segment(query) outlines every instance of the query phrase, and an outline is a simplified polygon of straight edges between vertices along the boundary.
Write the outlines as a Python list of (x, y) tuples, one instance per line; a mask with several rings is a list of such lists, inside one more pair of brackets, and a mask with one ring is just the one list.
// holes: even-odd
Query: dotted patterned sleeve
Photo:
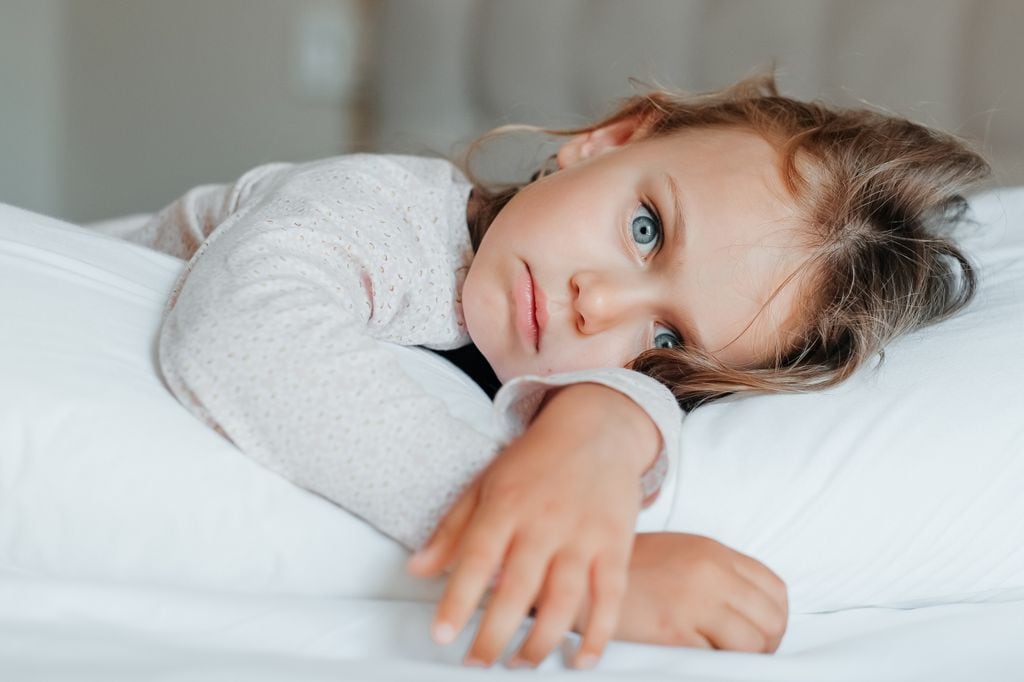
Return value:
[(159, 365), (170, 390), (194, 413), (232, 440), (243, 452), (289, 480), (348, 509), (409, 548), (421, 546), (460, 491), (493, 457), (502, 444), (451, 415), (441, 400), (430, 395), (408, 377), (378, 341), (454, 348), (469, 342), (454, 299), (471, 253), (464, 223), (466, 188), (453, 182), (447, 162), (379, 157), (341, 157), (293, 169), (248, 198), (197, 250), (170, 301), (159, 339)]

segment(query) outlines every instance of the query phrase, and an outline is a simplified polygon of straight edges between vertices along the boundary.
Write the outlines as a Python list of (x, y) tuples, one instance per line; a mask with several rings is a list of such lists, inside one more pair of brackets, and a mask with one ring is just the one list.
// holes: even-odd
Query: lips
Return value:
[[(542, 333), (542, 323), (539, 323), (538, 314), (546, 322), (546, 312), (543, 302), (543, 295), (536, 287), (528, 265), (524, 264), (524, 269), (516, 280), (514, 293), (516, 305), (515, 310), (515, 319), (516, 325), (526, 345), (535, 351), (539, 351), (540, 341)], [(537, 301), (539, 295), (542, 306), (538, 306)]]
[(534, 318), (538, 328), (537, 339), (537, 345), (539, 350), (540, 343), (548, 323), (548, 319), (547, 300), (543, 290), (538, 286), (535, 280), (533, 282), (534, 306)]

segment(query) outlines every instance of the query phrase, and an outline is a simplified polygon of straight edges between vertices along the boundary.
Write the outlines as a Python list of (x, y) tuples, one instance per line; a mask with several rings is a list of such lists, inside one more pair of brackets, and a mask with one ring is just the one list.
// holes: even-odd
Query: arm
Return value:
[[(455, 309), (453, 282), (459, 263), (444, 261), (461, 256), (427, 214), (425, 224), (411, 223), (400, 202), (382, 202), (380, 206), (335, 203), (339, 181), (346, 180), (348, 191), (372, 195), (390, 180), (409, 188), (409, 200), (416, 200), (416, 178), (391, 177), (389, 167), (374, 175), (345, 166), (318, 167), (251, 197), (210, 236), (193, 258), (169, 304), (159, 341), (159, 363), (167, 384), (183, 404), (238, 445), (244, 453), (295, 483), (353, 511), (409, 548), (419, 546), (458, 492), (491, 459), (501, 444), (449, 414), (443, 403), (406, 376), (380, 340), (412, 345), (457, 343), (465, 339), (455, 318), (440, 312)], [(406, 258), (433, 265), (441, 275), (432, 278), (429, 268), (400, 267)], [(358, 236), (370, 211), (369, 228), (381, 232)]]

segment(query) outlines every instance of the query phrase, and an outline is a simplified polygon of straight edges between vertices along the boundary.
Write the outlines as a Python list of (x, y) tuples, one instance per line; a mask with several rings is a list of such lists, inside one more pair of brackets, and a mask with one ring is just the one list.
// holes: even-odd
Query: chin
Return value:
[(485, 354), (484, 356), (496, 376), (503, 385), (513, 378), (532, 373), (529, 369), (525, 368), (517, 367), (508, 363), (503, 363), (500, 358), (492, 361), (490, 357)]

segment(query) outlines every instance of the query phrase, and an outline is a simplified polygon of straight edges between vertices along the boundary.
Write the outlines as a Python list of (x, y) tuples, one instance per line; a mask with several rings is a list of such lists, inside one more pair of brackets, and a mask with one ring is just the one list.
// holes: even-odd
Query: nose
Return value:
[(574, 305), (579, 332), (586, 334), (595, 334), (615, 327), (641, 314), (645, 307), (645, 293), (641, 284), (624, 275), (605, 272), (588, 271), (575, 273), (570, 279), (574, 297)]

